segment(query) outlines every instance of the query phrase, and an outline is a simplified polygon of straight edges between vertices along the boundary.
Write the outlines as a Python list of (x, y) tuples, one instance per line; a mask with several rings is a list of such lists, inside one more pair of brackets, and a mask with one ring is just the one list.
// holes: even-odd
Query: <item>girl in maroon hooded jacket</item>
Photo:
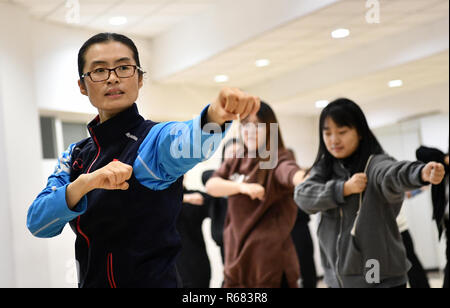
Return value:
[(259, 113), (246, 119), (242, 124), (241, 131), (245, 147), (245, 154), (243, 158), (234, 158), (226, 160), (206, 185), (208, 194), (217, 197), (228, 196), (228, 210), (224, 233), (225, 258), (224, 275), (224, 288), (259, 288), (298, 287), (298, 282), (300, 275), (298, 259), (291, 235), (297, 215), (297, 208), (293, 200), (293, 191), (295, 186), (303, 181), (305, 173), (298, 167), (292, 154), (285, 147), (278, 126), (278, 122), (272, 108), (262, 101)]

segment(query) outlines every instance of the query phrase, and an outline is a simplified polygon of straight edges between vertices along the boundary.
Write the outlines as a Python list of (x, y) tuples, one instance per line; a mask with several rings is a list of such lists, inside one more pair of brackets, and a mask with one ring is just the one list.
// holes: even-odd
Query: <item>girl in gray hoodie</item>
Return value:
[(433, 162), (426, 164), (419, 162), (399, 162), (384, 153), (383, 149), (370, 129), (364, 114), (358, 105), (347, 99), (338, 99), (327, 106), (322, 112), (320, 119), (320, 143), (318, 155), (307, 181), (296, 187), (294, 198), (299, 207), (309, 214), (321, 213), (318, 234), (322, 264), (324, 269), (325, 283), (331, 288), (366, 288), (381, 287), (385, 288), (406, 287), (408, 270), (410, 266), (396, 221), (402, 205), (405, 192), (430, 184), (439, 184), (443, 179), (445, 173), (443, 164)]

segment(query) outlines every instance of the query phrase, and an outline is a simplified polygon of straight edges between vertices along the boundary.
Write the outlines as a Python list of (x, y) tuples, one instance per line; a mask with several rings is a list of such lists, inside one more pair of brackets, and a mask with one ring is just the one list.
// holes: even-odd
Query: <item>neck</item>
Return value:
[(125, 110), (129, 108), (129, 105), (128, 107), (122, 108), (118, 110), (104, 110), (98, 109), (100, 124), (105, 122), (113, 118)]

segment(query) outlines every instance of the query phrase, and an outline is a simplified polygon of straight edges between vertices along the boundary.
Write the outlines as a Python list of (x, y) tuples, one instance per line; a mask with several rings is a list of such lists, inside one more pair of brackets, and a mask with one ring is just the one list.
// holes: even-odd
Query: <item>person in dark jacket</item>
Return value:
[(211, 268), (209, 258), (207, 252), (202, 229), (202, 224), (205, 218), (208, 217), (208, 208), (205, 204), (205, 200), (208, 196), (199, 191), (188, 190), (184, 187), (183, 196), (183, 205), (177, 223), (177, 229), (180, 234), (182, 246), (181, 250), (177, 258), (177, 269), (181, 277), (183, 288), (209, 288), (211, 276)]
[(432, 191), (433, 217), (437, 226), (440, 239), (445, 229), (446, 234), (447, 244), (446, 250), (447, 264), (445, 269), (444, 288), (449, 288), (449, 268), (448, 261), (450, 257), (449, 254), (449, 217), (448, 213), (449, 209), (449, 153), (445, 154), (441, 151), (437, 149), (421, 146), (416, 152), (417, 159), (423, 162), (437, 161), (445, 165), (445, 181), (438, 185), (433, 185)]
[(49, 178), (46, 188), (38, 195), (28, 210), (27, 227), (34, 236), (47, 238), (59, 235), (68, 222), (76, 235), (75, 252), (79, 267), (79, 287), (178, 287), (175, 260), (180, 248), (180, 239), (175, 225), (182, 203), (183, 193), (182, 180), (185, 173), (199, 163), (209, 158), (219, 146), (226, 132), (226, 123), (256, 113), (260, 106), (259, 99), (232, 88), (223, 88), (215, 102), (208, 106), (194, 120), (183, 122), (156, 123), (144, 120), (139, 114), (135, 101), (143, 84), (143, 71), (136, 46), (127, 36), (111, 33), (101, 33), (90, 38), (81, 48), (78, 55), (79, 87), (82, 94), (88, 96), (92, 105), (98, 109), (98, 115), (88, 126), (91, 137), (71, 145), (61, 156), (53, 174)]
[[(309, 215), (299, 208), (298, 209), (297, 218), (293, 229), (291, 234), (296, 250), (300, 266), (301, 278), (301, 284), (303, 288), (317, 288), (317, 275), (315, 262), (314, 257), (314, 246), (309, 227), (310, 217)], [(293, 157), (296, 157), (294, 152), (291, 148), (289, 151), (292, 153)]]

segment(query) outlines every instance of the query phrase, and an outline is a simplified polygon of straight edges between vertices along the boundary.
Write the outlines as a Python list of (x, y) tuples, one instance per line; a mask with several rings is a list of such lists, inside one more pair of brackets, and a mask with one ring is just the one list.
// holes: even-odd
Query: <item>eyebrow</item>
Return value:
[[(91, 66), (100, 65), (104, 65), (102, 64), (107, 65), (108, 63), (108, 62), (100, 60), (96, 61), (93, 61), (91, 64)], [(124, 57), (122, 58), (121, 58), (115, 61), (114, 64), (120, 63), (121, 62), (130, 61), (132, 60), (128, 57)]]

